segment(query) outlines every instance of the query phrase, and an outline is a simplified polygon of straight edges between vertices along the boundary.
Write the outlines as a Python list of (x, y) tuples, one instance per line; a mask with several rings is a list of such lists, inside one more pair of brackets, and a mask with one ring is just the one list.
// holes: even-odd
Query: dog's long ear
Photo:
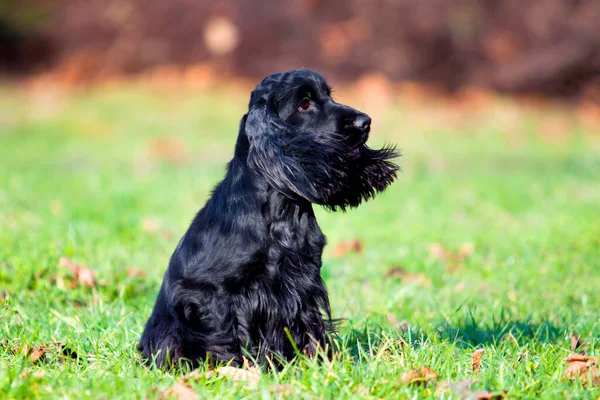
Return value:
[(294, 135), (291, 128), (281, 120), (277, 112), (275, 101), (269, 90), (265, 90), (259, 86), (252, 94), (248, 113), (245, 120), (244, 132), (249, 142), (249, 148), (247, 160), (248, 164), (274, 188), (288, 197), (294, 199), (302, 198), (318, 204), (321, 200), (319, 194), (306, 172), (306, 165), (302, 165), (299, 161), (311, 157), (311, 152), (315, 151), (314, 146), (307, 141), (299, 140), (297, 135)]
[(242, 119), (240, 123), (239, 132), (236, 144), (235, 151), (235, 157), (244, 162), (247, 160), (248, 153), (250, 145), (249, 146), (249, 141), (248, 137), (246, 133), (246, 123), (248, 115), (249, 114), (245, 114)]

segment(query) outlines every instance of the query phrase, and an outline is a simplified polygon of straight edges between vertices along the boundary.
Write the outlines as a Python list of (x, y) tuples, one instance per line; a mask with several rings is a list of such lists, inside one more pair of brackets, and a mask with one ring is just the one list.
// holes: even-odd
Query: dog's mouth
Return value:
[(347, 155), (352, 156), (358, 156), (360, 154), (360, 150), (359, 145), (356, 145), (351, 148), (351, 149), (347, 154)]
[(361, 136), (358, 142), (350, 147), (350, 149), (346, 154), (346, 155), (354, 158), (360, 155), (361, 148), (364, 146), (368, 138), (368, 132), (364, 132)]

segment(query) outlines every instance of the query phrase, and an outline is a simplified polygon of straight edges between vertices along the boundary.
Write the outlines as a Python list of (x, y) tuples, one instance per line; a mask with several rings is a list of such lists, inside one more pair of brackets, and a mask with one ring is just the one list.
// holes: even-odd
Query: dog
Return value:
[(302, 353), (312, 356), (329, 351), (334, 328), (327, 291), (320, 274), (322, 253), (326, 242), (314, 215), (313, 204), (335, 211), (356, 207), (390, 185), (396, 177), (398, 167), (392, 160), (399, 155), (392, 145), (375, 151), (366, 145), (372, 121), (368, 115), (332, 100), (330, 87), (321, 75), (307, 69), (269, 75), (252, 91), (247, 113), (242, 118), (233, 158), (228, 164), (226, 176), (216, 187), (206, 205), (197, 214), (172, 255), (153, 309), (138, 345), (144, 361), (168, 368), (186, 363), (194, 369), (203, 361), (239, 366), (249, 359), (259, 365), (280, 365)]

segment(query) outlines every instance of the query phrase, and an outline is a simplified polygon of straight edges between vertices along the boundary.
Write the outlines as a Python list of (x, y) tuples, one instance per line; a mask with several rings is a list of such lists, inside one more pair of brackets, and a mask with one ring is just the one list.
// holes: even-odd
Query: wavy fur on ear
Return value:
[[(197, 214), (172, 255), (151, 315), (147, 322), (138, 347), (145, 361), (163, 367), (172, 367), (184, 362), (196, 368), (203, 359), (240, 365), (246, 356), (256, 363), (280, 366), (283, 361), (293, 359), (299, 351), (314, 356), (322, 349), (330, 355), (331, 348), (329, 338), (334, 331), (327, 291), (320, 275), (321, 260), (325, 239), (317, 223), (311, 202), (333, 209), (354, 207), (390, 185), (398, 169), (390, 160), (397, 155), (392, 147), (374, 151), (364, 144), (370, 119), (353, 109), (333, 102), (320, 75), (307, 71), (293, 71), (285, 74), (276, 74), (264, 80), (252, 94), (248, 113), (242, 118), (234, 156), (228, 166), (226, 176), (216, 187), (207, 203)], [(322, 112), (298, 113), (296, 102), (307, 86), (314, 91), (314, 102), (322, 95)], [(362, 117), (360, 130), (354, 120), (348, 121), (348, 117)], [(347, 124), (353, 124), (348, 135), (344, 134)], [(280, 93), (282, 101), (279, 105), (274, 95)], [(325, 102), (331, 106), (331, 111), (326, 111)]]

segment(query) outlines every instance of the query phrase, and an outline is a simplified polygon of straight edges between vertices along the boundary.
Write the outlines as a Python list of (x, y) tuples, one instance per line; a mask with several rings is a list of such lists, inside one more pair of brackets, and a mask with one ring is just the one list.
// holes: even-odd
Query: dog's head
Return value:
[(393, 147), (386, 147), (380, 150), (373, 150), (366, 145), (370, 130), (371, 120), (369, 116), (348, 106), (337, 103), (331, 98), (331, 89), (321, 75), (309, 70), (295, 70), (289, 72), (270, 75), (261, 82), (251, 94), (248, 113), (243, 117), (238, 144), (238, 151), (244, 150), (248, 165), (280, 192), (293, 199), (304, 199), (334, 210), (358, 206), (361, 202), (384, 190), (395, 178), (398, 167), (389, 160), (398, 156)]

